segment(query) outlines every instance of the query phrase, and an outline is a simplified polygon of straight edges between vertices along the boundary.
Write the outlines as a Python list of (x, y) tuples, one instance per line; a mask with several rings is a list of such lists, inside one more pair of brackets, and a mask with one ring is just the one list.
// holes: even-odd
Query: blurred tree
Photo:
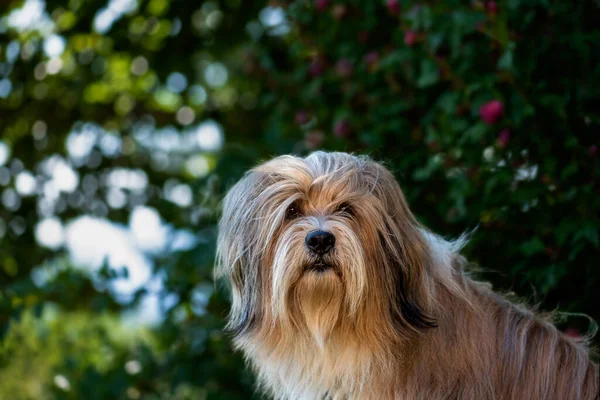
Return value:
[[(241, 45), (247, 40), (247, 22), (261, 10), (261, 4), (245, 4), (242, 13), (240, 1), (206, 2), (113, 0), (68, 2), (28, 0), (4, 4), (0, 16), (0, 239), (0, 337), (3, 345), (0, 354), (0, 398), (228, 398), (246, 398), (251, 386), (238, 357), (233, 355), (220, 330), (227, 306), (222, 296), (206, 302), (213, 290), (211, 273), (214, 248), (216, 198), (214, 180), (209, 182), (225, 132), (233, 136), (253, 134), (261, 113), (253, 111), (257, 104), (257, 85), (239, 74)], [(126, 332), (138, 338), (151, 334), (152, 342), (115, 340), (112, 331)], [(230, 167), (250, 162), (251, 156), (228, 163)], [(135, 323), (149, 313), (154, 325)], [(42, 319), (20, 321), (24, 312)]]
[[(303, 154), (318, 148), (366, 153), (387, 162), (398, 178), (417, 217), (435, 231), (451, 237), (478, 226), (466, 253), (485, 269), (484, 277), (549, 309), (584, 312), (599, 320), (594, 291), (597, 281), (595, 256), (600, 245), (598, 133), (600, 115), (596, 106), (600, 93), (598, 3), (591, 0), (577, 2), (521, 1), (300, 1), (242, 2), (238, 0), (205, 1), (129, 0), (25, 0), (0, 4), (0, 398), (97, 399), (237, 399), (252, 397), (252, 377), (221, 331), (227, 310), (226, 296), (211, 284), (218, 202), (227, 187), (256, 161), (287, 152)], [(566, 325), (583, 332), (589, 327), (586, 318), (570, 318)]]

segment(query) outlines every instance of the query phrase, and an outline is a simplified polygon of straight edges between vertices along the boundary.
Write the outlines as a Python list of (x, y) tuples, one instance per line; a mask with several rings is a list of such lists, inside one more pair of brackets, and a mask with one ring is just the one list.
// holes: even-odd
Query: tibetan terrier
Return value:
[(216, 276), (225, 278), (231, 285), (232, 307), (228, 324), (236, 348), (242, 350), (258, 376), (260, 389), (278, 399), (474, 399), (550, 399), (565, 400), (598, 398), (598, 366), (591, 361), (586, 345), (562, 334), (547, 319), (493, 292), (489, 285), (475, 281), (464, 270), (465, 260), (459, 253), (463, 240), (448, 242), (425, 229), (415, 219), (396, 180), (388, 170), (367, 158), (341, 153), (316, 152), (305, 158), (282, 155), (251, 170), (226, 194), (220, 227)]

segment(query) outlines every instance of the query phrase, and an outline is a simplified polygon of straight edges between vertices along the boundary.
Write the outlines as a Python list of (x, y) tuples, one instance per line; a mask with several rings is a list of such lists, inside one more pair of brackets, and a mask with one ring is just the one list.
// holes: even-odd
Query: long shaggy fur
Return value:
[[(446, 241), (421, 227), (410, 211), (398, 183), (387, 169), (367, 158), (341, 153), (316, 152), (305, 158), (281, 156), (250, 170), (227, 194), (220, 223), (217, 275), (231, 283), (232, 305), (228, 327), (233, 334), (235, 347), (242, 350), (257, 374), (261, 389), (279, 399), (595, 399), (598, 395), (598, 366), (591, 362), (585, 345), (560, 333), (547, 319), (493, 292), (488, 285), (472, 280), (464, 270), (465, 260), (458, 254), (463, 243)], [(331, 268), (323, 271), (310, 268), (317, 260), (305, 247), (305, 236), (316, 229), (329, 231), (336, 237), (335, 247), (323, 259)]]

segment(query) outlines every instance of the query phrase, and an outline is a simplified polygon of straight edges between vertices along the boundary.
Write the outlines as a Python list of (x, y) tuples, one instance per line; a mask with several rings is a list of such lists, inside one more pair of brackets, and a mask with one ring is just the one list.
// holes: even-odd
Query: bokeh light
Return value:
[(27, 171), (23, 171), (18, 173), (15, 179), (15, 187), (18, 193), (22, 196), (30, 196), (36, 193), (37, 184), (35, 176), (31, 172)]
[(2, 166), (6, 164), (9, 159), (10, 155), (10, 149), (7, 144), (2, 141), (0, 141), (0, 166)]
[(220, 87), (226, 84), (228, 77), (228, 72), (226, 68), (223, 64), (217, 62), (209, 64), (205, 69), (204, 74), (204, 78), (208, 86), (213, 87)]
[(42, 220), (35, 226), (35, 237), (37, 241), (41, 246), (54, 250), (56, 250), (63, 246), (64, 242), (64, 230), (61, 221), (55, 217), (50, 217)]
[(223, 134), (221, 126), (217, 122), (213, 121), (206, 121), (197, 126), (195, 130), (196, 139), (199, 147), (206, 151), (215, 151), (220, 149), (223, 143)]

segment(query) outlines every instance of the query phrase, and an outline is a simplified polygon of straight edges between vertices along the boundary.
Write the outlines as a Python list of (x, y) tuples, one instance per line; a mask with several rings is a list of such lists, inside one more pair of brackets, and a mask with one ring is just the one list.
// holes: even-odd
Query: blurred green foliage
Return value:
[[(449, 238), (477, 227), (465, 254), (484, 270), (480, 273), (502, 290), (512, 290), (546, 310), (582, 312), (599, 319), (596, 297), (600, 220), (599, 142), (600, 54), (599, 6), (597, 1), (508, 0), (504, 1), (272, 1), (268, 3), (236, 0), (208, 1), (31, 0), (1, 3), (0, 17), (0, 399), (239, 399), (253, 397), (252, 377), (221, 331), (227, 310), (226, 294), (212, 290), (212, 269), (219, 198), (249, 166), (274, 155), (291, 152), (303, 155), (317, 148), (370, 154), (394, 170), (414, 212), (424, 224)], [(130, 298), (120, 298), (109, 283), (132, 274), (109, 260), (93, 271), (73, 259), (66, 241), (40, 243), (41, 222), (48, 220), (58, 233), (83, 214), (131, 226), (132, 212), (141, 207), (153, 208), (172, 228), (192, 232), (197, 242), (190, 248), (144, 254), (162, 283), (157, 290), (163, 313), (159, 324), (147, 325), (132, 322), (130, 315), (153, 290), (150, 284), (139, 287)], [(204, 121), (216, 121), (226, 137), (222, 148), (193, 141)], [(589, 328), (587, 319), (571, 317), (564, 325), (582, 332)], [(144, 184), (115, 187), (114, 177), (132, 175)], [(79, 135), (94, 138), (84, 155), (75, 154)], [(58, 164), (72, 184), (63, 186), (52, 180)]]

